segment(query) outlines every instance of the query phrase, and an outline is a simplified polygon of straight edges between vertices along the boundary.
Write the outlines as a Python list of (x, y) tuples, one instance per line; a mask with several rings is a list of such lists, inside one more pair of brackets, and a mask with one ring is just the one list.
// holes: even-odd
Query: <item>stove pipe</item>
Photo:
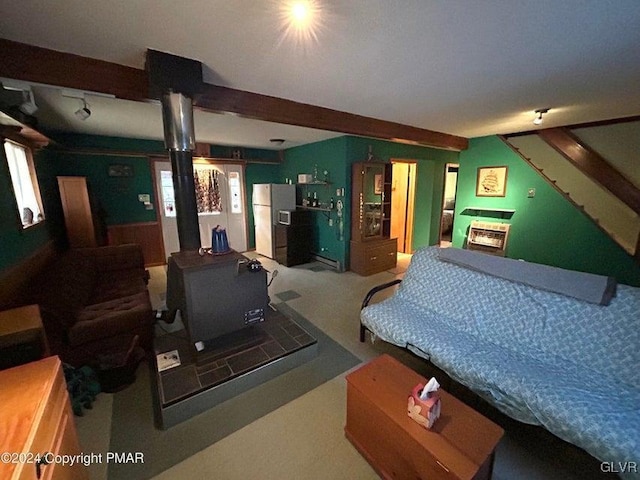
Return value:
[(165, 146), (169, 151), (173, 174), (177, 226), (180, 248), (180, 252), (197, 250), (201, 247), (192, 158), (192, 152), (195, 147), (195, 142), (192, 99), (180, 93), (169, 92), (162, 95), (162, 106)]

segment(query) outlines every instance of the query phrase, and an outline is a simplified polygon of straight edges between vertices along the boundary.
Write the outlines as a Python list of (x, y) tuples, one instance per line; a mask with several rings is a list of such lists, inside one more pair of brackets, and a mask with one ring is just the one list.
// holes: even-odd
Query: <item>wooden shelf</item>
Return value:
[(465, 207), (461, 214), (466, 215), (481, 216), (485, 216), (489, 217), (498, 218), (510, 219), (514, 215), (515, 211), (514, 209), (504, 209), (484, 207)]
[(304, 210), (320, 211), (329, 212), (333, 211), (332, 209), (324, 207), (315, 207), (299, 205), (296, 205), (296, 207), (301, 209)]

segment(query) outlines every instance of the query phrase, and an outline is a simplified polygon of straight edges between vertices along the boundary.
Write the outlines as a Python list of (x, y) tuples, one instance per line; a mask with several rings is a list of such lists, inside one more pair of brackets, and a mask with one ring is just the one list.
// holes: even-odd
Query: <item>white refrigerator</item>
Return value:
[(275, 249), (274, 226), (277, 222), (277, 212), (280, 210), (296, 210), (296, 194), (295, 185), (289, 184), (253, 184), (252, 203), (255, 228), (255, 236), (256, 252), (261, 255), (271, 258), (275, 258)]

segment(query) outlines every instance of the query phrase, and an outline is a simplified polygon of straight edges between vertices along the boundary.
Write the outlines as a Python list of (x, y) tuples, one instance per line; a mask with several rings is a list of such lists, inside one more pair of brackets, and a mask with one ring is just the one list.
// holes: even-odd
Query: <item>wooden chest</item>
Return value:
[(386, 479), (451, 479), (482, 480), (491, 478), (495, 448), (503, 433), (501, 428), (455, 398), (440, 389), (442, 405), (441, 415), (431, 430), (427, 430), (407, 416), (407, 400), (415, 384), (424, 383), (425, 379), (388, 355), (383, 355), (347, 376), (347, 418), (345, 433), (347, 437), (380, 475)]

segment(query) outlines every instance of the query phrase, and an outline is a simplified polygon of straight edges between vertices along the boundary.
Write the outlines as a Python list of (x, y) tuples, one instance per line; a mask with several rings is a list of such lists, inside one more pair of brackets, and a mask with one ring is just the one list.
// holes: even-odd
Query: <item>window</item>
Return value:
[(44, 214), (32, 158), (30, 150), (19, 144), (9, 140), (4, 140), (4, 148), (11, 178), (19, 215), (23, 228), (36, 224), (44, 220)]

